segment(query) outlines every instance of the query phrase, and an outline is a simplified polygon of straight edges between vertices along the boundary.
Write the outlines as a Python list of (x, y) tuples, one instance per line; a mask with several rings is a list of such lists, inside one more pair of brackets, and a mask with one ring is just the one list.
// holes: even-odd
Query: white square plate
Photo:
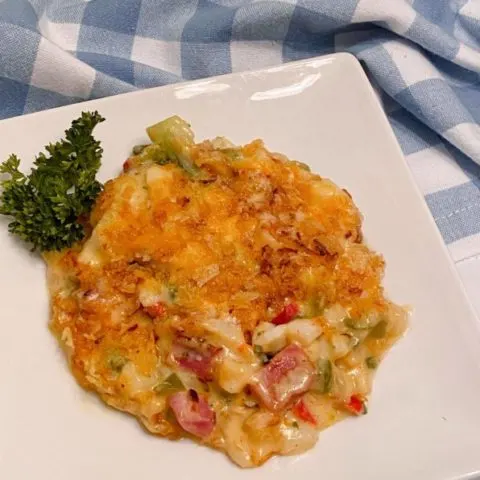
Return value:
[(28, 163), (44, 144), (59, 137), (82, 110), (98, 109), (108, 120), (95, 131), (105, 147), (101, 179), (117, 175), (132, 146), (145, 140), (145, 127), (175, 113), (191, 122), (198, 139), (223, 135), (240, 144), (260, 136), (268, 147), (311, 165), (313, 170), (349, 189), (365, 217), (364, 231), (371, 246), (384, 254), (387, 262), (386, 289), (392, 300), (413, 306), (410, 330), (389, 355), (378, 372), (368, 416), (347, 420), (321, 433), (317, 447), (303, 456), (276, 458), (257, 470), (240, 470), (221, 454), (185, 441), (175, 443), (146, 434), (133, 418), (106, 408), (75, 384), (54, 339), (48, 331), (48, 302), (42, 261), (9, 236), (3, 219), (0, 231), (0, 298), (2, 303), (0, 349), (0, 478), (6, 480), (138, 480), (167, 477), (182, 480), (213, 478), (279, 480), (294, 479), (389, 479), (414, 480), (470, 478), (480, 471), (480, 336), (477, 323), (431, 217), (411, 177), (389, 125), (358, 62), (346, 53), (289, 64), (256, 72), (226, 76), (132, 93), (7, 120), (0, 123), (0, 160), (15, 151)]

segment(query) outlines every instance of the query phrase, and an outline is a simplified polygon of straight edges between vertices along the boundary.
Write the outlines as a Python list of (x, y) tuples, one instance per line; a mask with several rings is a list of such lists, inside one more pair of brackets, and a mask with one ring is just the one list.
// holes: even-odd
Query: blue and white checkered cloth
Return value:
[(361, 60), (382, 100), (389, 119), (421, 190), (455, 260), (460, 260), (480, 253), (480, 18), (480, 0), (0, 0), (0, 119), (93, 98), (185, 80), (262, 67), (337, 51), (349, 51)]

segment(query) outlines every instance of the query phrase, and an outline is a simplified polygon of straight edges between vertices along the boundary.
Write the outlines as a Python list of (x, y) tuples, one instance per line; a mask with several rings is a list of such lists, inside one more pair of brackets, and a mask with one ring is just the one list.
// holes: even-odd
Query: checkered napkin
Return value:
[(337, 51), (349, 51), (361, 60), (380, 96), (389, 119), (425, 199), (454, 258), (458, 261), (480, 253), (480, 101), (480, 0), (0, 0), (0, 119), (80, 101), (185, 80), (262, 67)]

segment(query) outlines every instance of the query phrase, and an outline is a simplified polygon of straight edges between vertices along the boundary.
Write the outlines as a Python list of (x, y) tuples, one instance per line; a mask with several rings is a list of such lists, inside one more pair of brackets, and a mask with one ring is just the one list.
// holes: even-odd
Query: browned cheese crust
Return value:
[[(191, 157), (201, 173), (194, 177), (176, 164), (160, 165), (131, 156), (122, 174), (107, 183), (91, 215), (87, 240), (73, 248), (47, 256), (52, 309), (51, 328), (66, 351), (74, 376), (83, 387), (97, 392), (107, 404), (137, 416), (150, 432), (172, 438), (189, 436), (226, 452), (239, 466), (258, 466), (272, 455), (302, 452), (315, 444), (317, 432), (350, 413), (364, 413), (351, 404), (359, 401), (363, 410), (377, 363), (406, 327), (405, 311), (386, 300), (381, 283), (385, 261), (362, 242), (361, 216), (348, 192), (286, 157), (269, 152), (259, 140), (237, 149), (216, 140), (195, 145)], [(271, 360), (290, 345), (298, 346), (313, 377), (296, 380), (297, 370), (288, 370), (282, 358)], [(173, 394), (186, 391), (203, 422), (179, 416)], [(260, 389), (278, 381), (287, 393), (270, 389), (264, 397)], [(197, 397), (211, 413), (205, 417)], [(295, 319), (287, 318), (293, 310)]]

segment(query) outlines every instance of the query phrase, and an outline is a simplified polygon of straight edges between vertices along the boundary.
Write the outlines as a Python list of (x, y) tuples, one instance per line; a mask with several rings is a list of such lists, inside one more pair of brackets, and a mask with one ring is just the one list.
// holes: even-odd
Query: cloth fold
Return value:
[(472, 0), (0, 0), (0, 119), (81, 101), (175, 82), (264, 67), (338, 51), (349, 51), (360, 60), (377, 91), (409, 165), (454, 259), (460, 260), (480, 253), (480, 1)]

